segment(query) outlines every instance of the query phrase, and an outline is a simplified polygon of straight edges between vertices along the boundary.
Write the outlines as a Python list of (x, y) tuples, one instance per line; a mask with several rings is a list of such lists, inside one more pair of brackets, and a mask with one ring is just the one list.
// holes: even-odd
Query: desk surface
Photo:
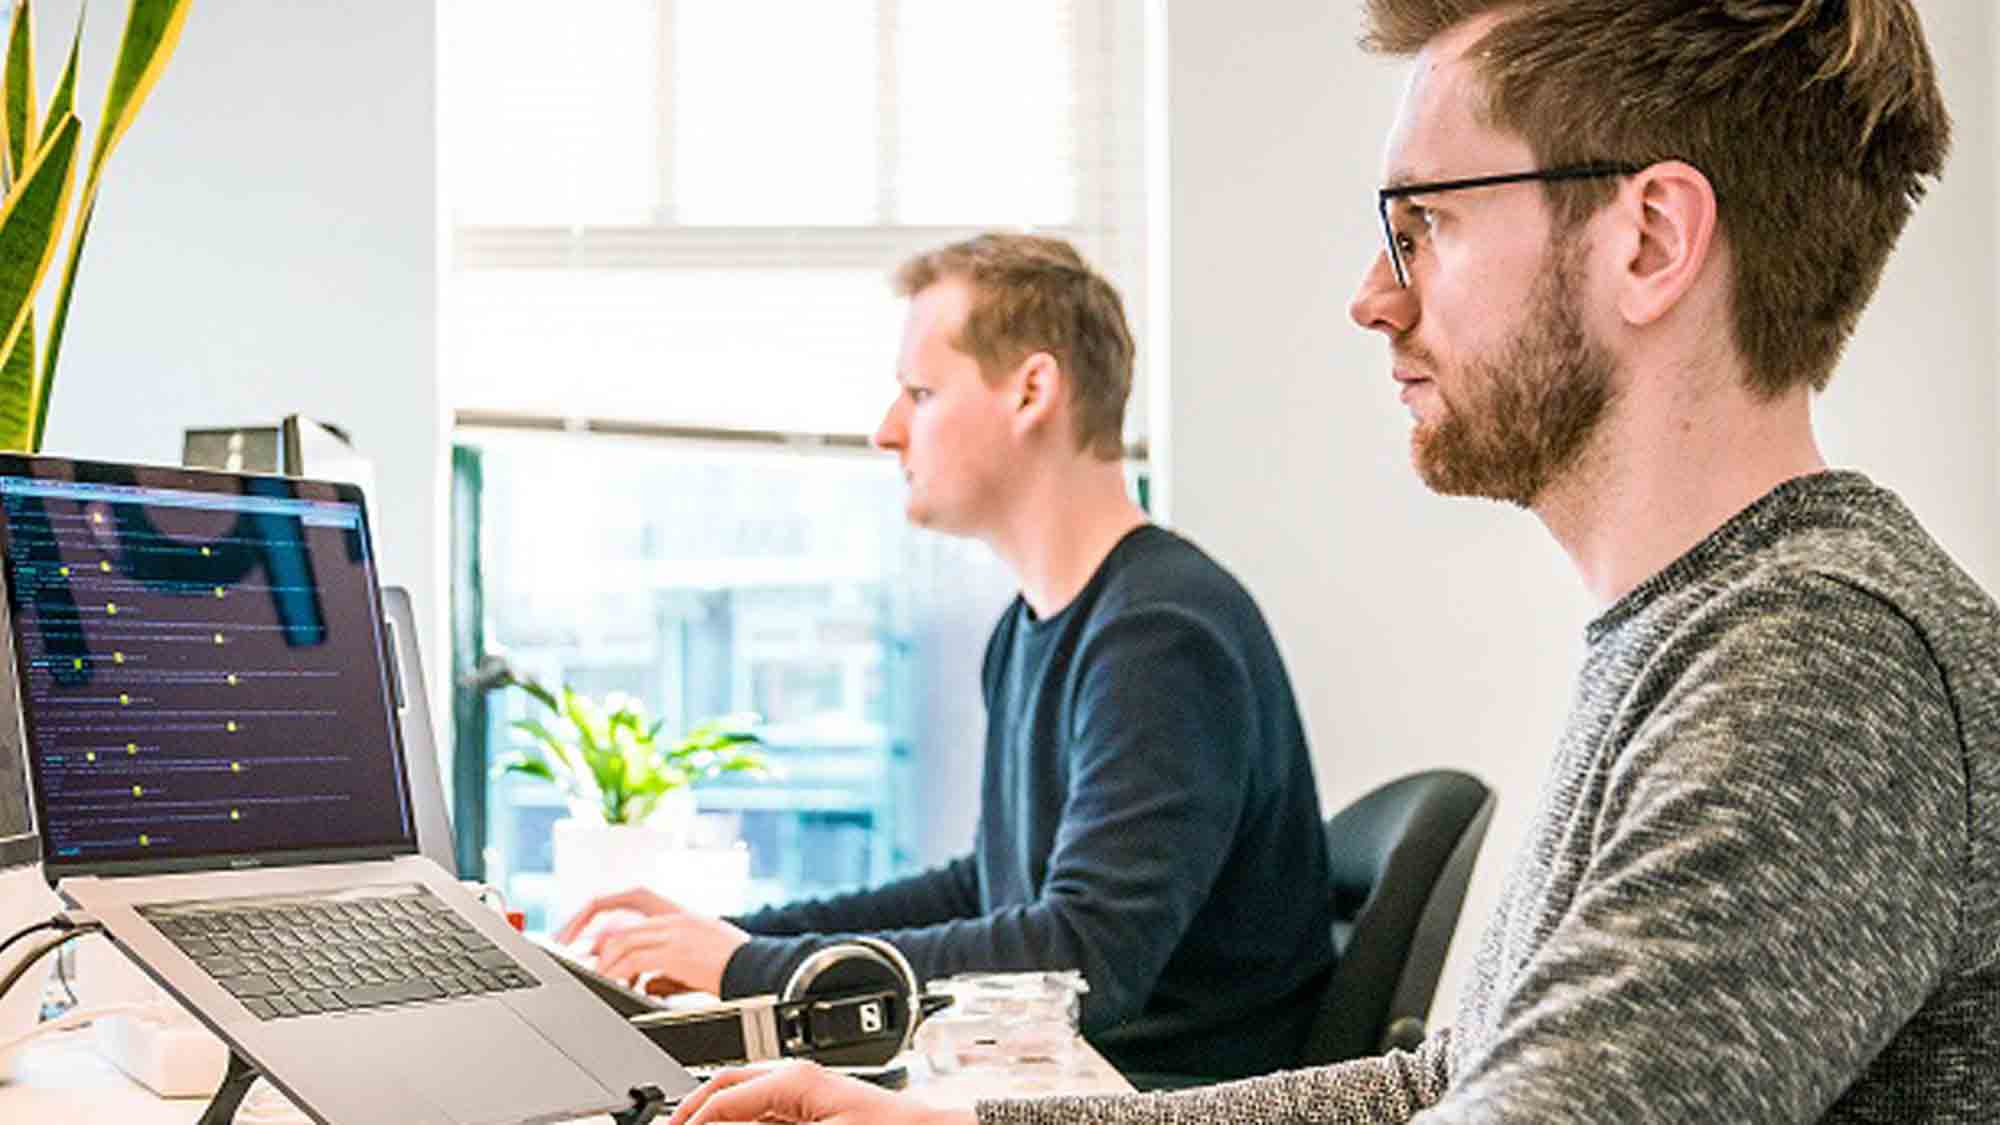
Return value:
[[(90, 1031), (55, 1034), (31, 1048), (19, 1061), (14, 1082), (0, 1085), (0, 1122), (118, 1122), (122, 1125), (191, 1125), (199, 1119), (207, 1098), (160, 1100), (97, 1054)], [(1070, 1066), (1041, 1063), (1019, 1065), (1004, 1070), (970, 1069), (947, 1075), (932, 1074), (919, 1058), (913, 1061), (911, 1095), (931, 1105), (969, 1107), (980, 1098), (1058, 1094), (1124, 1093), (1132, 1089), (1122, 1076), (1086, 1045), (1079, 1044), (1078, 1056)], [(297, 1125), (309, 1121), (261, 1082), (238, 1114), (237, 1125)]]

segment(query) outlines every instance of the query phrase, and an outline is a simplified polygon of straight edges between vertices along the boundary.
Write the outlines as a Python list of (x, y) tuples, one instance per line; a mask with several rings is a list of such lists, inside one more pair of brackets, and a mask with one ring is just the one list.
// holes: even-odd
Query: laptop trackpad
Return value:
[(602, 1110), (615, 1096), (571, 1061), (504, 1003), (488, 999), (407, 1009), (390, 1020), (385, 1012), (367, 1021), (364, 1047), (357, 1043), (344, 1052), (351, 1057), (364, 1050), (382, 1070), (398, 1074), (403, 1083), (465, 1125), (518, 1121), (564, 1115), (581, 1116)]

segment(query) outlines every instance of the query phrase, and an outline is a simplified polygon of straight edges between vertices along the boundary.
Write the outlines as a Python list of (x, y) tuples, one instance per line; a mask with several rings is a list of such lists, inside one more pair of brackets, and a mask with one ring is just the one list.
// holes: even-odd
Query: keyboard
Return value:
[(427, 889), (415, 884), (308, 895), (150, 904), (137, 911), (259, 1019), (269, 1020), (485, 994), (535, 986), (539, 980)]
[(595, 969), (594, 961), (586, 958), (573, 949), (550, 943), (543, 946), (559, 964), (596, 996), (623, 1016), (628, 1017), (662, 1011), (674, 1010), (672, 1003), (665, 997), (656, 997), (633, 988), (620, 981), (600, 975)]

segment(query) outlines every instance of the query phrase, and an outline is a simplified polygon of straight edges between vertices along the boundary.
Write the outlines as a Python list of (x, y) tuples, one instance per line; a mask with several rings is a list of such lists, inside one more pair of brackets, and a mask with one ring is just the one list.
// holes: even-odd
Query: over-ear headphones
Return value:
[(701, 1067), (788, 1057), (806, 1058), (829, 1065), (880, 1066), (907, 1048), (922, 1017), (949, 1002), (949, 998), (923, 995), (920, 979), (898, 949), (882, 939), (863, 936), (843, 940), (813, 952), (794, 970), (781, 993), (732, 1001), (696, 1011), (652, 1013), (631, 1017), (632, 1024), (685, 1066)]
[[(809, 1057), (829, 1065), (881, 1065), (908, 1047), (921, 1016), (921, 983), (905, 957), (893, 945), (876, 937), (860, 936), (817, 950), (795, 969), (780, 995), (780, 1051), (786, 1056)], [(788, 1028), (783, 1008), (799, 1004), (802, 1015)], [(796, 1042), (785, 1033), (796, 1032)]]

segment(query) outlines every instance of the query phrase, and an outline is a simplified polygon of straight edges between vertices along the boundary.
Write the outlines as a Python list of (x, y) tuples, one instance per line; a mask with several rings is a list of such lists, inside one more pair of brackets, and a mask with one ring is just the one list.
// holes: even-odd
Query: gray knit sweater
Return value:
[(1941, 551), (1894, 496), (1855, 473), (1821, 473), (1781, 485), (1591, 623), (1573, 712), (1461, 998), (1456, 1024), (1407, 1053), (1166, 1095), (984, 1102), (977, 1111), (985, 1125), (1172, 1122), (2000, 1122), (2000, 610)]

